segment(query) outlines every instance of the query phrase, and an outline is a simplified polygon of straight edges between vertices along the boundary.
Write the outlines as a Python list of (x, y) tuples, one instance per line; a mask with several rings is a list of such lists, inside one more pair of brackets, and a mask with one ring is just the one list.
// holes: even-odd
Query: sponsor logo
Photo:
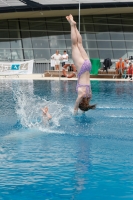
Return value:
[(20, 65), (20, 70), (28, 70), (28, 63), (25, 63), (23, 64)]
[(0, 72), (2, 72), (10, 70), (10, 65), (8, 64), (0, 64)]
[(11, 70), (19, 70), (20, 64), (12, 64), (11, 66)]

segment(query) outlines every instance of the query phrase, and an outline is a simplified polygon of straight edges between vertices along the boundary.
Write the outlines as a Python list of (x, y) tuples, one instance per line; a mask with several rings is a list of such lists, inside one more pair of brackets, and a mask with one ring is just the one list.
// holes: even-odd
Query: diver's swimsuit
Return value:
[(91, 99), (92, 94), (91, 89), (91, 85), (81, 84), (79, 82), (80, 76), (87, 71), (90, 72), (91, 70), (91, 62), (89, 60), (85, 60), (77, 76), (78, 76), (77, 86), (76, 87), (76, 91), (78, 91), (78, 88), (81, 87), (86, 87), (86, 93), (85, 97), (90, 97)]

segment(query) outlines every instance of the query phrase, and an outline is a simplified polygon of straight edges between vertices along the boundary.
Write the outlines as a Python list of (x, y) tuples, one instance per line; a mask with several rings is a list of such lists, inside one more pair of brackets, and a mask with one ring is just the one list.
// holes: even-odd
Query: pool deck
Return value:
[[(71, 78), (59, 77), (61, 78), (57, 77), (44, 77), (43, 74), (33, 74), (25, 75), (19, 74), (21, 75), (8, 75), (6, 76), (2, 75), (1, 74), (0, 79), (6, 79), (21, 80), (58, 80), (56, 81), (62, 80), (66, 81), (67, 80), (77, 80), (77, 78)], [(102, 78), (90, 78), (90, 80), (94, 80), (105, 81), (132, 81), (129, 79), (118, 79), (114, 78), (116, 79)]]

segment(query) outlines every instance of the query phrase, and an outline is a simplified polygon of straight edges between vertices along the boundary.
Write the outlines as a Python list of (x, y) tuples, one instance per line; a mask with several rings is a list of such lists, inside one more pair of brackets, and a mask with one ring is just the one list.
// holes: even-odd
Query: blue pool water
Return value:
[[(76, 81), (29, 81), (1, 80), (0, 83), (0, 200), (80, 200), (106, 200), (133, 199), (133, 82), (106, 82), (92, 81), (92, 87), (93, 97), (91, 103), (97, 104), (96, 110), (91, 110), (83, 114), (80, 111), (78, 116), (73, 116), (73, 107), (76, 96), (75, 89), (76, 85)], [(47, 104), (53, 117), (49, 125), (42, 117), (41, 108)]]

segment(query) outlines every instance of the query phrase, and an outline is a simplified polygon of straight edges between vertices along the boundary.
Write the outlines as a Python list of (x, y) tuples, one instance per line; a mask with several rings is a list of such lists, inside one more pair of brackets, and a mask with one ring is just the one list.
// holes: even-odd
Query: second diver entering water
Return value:
[(66, 18), (70, 24), (71, 28), (71, 33), (72, 51), (72, 58), (77, 69), (78, 74), (78, 78), (76, 90), (77, 90), (78, 96), (76, 100), (74, 109), (74, 113), (75, 115), (78, 111), (78, 107), (79, 108), (83, 111), (87, 111), (90, 109), (95, 109), (96, 105), (90, 105), (89, 103), (91, 99), (92, 95), (90, 80), (91, 63), (87, 54), (83, 47), (82, 42), (82, 38), (78, 30), (77, 31), (76, 23), (73, 19), (73, 16), (71, 15), (67, 16), (66, 17)]
[(43, 114), (49, 122), (50, 119), (52, 119), (52, 117), (48, 110), (48, 107), (44, 107), (43, 109), (42, 107)]

